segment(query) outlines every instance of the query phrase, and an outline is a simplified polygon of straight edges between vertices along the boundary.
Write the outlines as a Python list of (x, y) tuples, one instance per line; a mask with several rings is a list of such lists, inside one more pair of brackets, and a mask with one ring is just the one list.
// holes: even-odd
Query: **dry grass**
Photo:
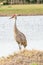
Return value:
[(15, 55), (10, 55), (9, 57), (5, 58), (4, 57), (0, 59), (0, 65), (43, 65), (43, 51), (31, 50), (33, 51), (27, 50), (23, 50), (23, 51), (16, 53), (13, 54)]

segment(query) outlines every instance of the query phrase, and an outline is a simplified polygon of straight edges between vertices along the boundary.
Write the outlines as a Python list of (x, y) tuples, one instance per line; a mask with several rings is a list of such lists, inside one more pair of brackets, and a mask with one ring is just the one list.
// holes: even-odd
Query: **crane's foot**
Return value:
[(21, 45), (19, 43), (19, 48), (21, 51)]
[(20, 51), (21, 50), (21, 46), (19, 46)]

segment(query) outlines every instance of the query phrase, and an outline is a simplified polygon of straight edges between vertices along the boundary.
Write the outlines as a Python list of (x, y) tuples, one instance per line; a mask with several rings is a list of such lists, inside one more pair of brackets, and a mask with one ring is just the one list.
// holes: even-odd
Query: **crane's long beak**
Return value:
[(13, 15), (13, 16), (8, 19), (11, 19), (13, 18), (17, 15)]

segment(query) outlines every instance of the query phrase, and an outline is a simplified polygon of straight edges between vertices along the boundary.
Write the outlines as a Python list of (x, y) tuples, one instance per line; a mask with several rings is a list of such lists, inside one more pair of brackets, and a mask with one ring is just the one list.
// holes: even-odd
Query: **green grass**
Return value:
[(39, 65), (37, 63), (33, 63), (30, 65)]
[(31, 4), (29, 5), (3, 5), (1, 6), (0, 4), (0, 15), (11, 15), (16, 13), (17, 14), (22, 14), (35, 15), (40, 15), (41, 14), (42, 16), (43, 12), (43, 4)]

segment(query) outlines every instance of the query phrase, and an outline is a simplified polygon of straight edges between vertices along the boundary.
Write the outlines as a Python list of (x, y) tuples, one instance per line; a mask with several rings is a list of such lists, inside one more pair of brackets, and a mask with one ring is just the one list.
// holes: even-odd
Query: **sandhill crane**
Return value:
[(24, 34), (18, 30), (17, 26), (16, 26), (17, 14), (15, 14), (9, 19), (15, 18), (14, 30), (14, 33), (15, 39), (19, 46), (19, 49), (21, 49), (21, 45), (23, 45), (25, 49), (26, 45), (27, 47), (27, 42), (26, 38)]

